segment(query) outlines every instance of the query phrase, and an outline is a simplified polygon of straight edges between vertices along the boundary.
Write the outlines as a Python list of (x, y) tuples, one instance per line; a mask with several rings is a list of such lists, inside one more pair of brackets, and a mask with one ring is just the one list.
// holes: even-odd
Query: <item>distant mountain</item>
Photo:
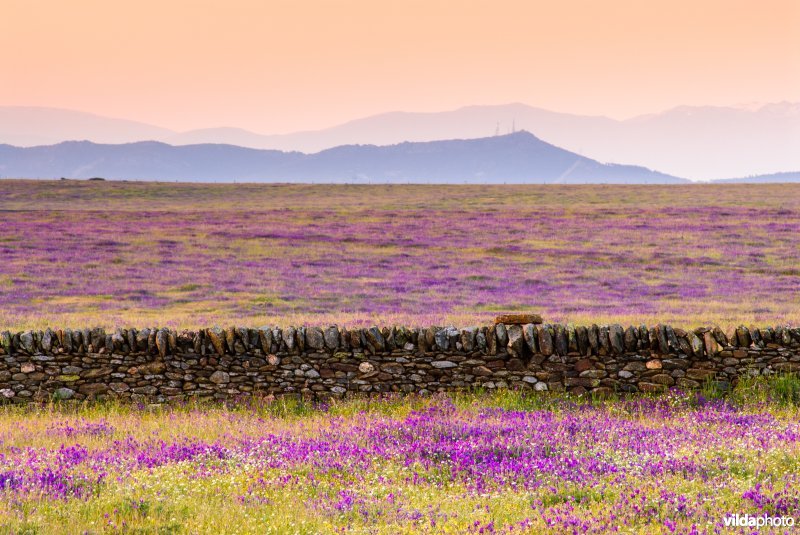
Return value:
[(663, 112), (620, 121), (608, 118), (558, 113), (521, 104), (464, 107), (453, 111), (430, 113), (392, 112), (351, 121), (328, 129), (279, 135), (264, 135), (236, 128), (211, 128), (179, 133), (133, 122), (108, 119), (101, 125), (96, 124), (98, 117), (80, 113), (71, 129), (65, 115), (57, 120), (44, 117), (49, 113), (78, 113), (53, 110), (38, 112), (31, 108), (14, 108), (16, 116), (0, 106), (0, 143), (25, 146), (69, 140), (86, 139), (103, 143), (118, 143), (143, 140), (158, 140), (175, 145), (221, 143), (253, 148), (313, 152), (348, 144), (390, 145), (407, 141), (430, 141), (444, 139), (482, 138), (496, 133), (505, 134), (515, 129), (525, 129), (558, 146), (599, 161), (623, 161), (694, 179), (712, 179), (779, 172), (800, 167), (800, 104), (784, 102), (759, 106), (739, 107), (683, 106)]
[(786, 172), (752, 176), (717, 180), (713, 182), (742, 183), (791, 183), (800, 182), (800, 171), (795, 172)]
[(212, 144), (173, 146), (158, 142), (106, 145), (87, 142), (66, 142), (55, 145), (23, 148), (0, 144), (0, 177), (54, 178), (58, 177), (201, 181), (310, 181), (333, 182), (535, 183), (681, 183), (685, 180), (636, 166), (604, 164), (546, 143), (530, 133), (522, 132), (478, 139), (403, 143), (389, 146), (357, 145), (340, 146), (312, 154), (263, 150)]
[(176, 134), (170, 130), (135, 121), (109, 118), (88, 113), (52, 108), (32, 107), (0, 106), (0, 142), (18, 146), (34, 146), (59, 143), (63, 141), (85, 139), (105, 143), (125, 143), (138, 141), (163, 139)]

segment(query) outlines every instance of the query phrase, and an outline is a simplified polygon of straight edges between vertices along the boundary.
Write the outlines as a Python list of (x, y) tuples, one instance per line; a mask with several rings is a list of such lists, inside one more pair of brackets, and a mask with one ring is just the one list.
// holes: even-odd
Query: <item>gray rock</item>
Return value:
[(316, 370), (312, 368), (313, 369), (306, 370), (305, 373), (305, 377), (312, 379), (315, 379), (320, 377), (320, 373)]
[(452, 368), (457, 367), (457, 364), (451, 361), (445, 360), (441, 360), (439, 361), (435, 361), (431, 362), (431, 366), (435, 368), (442, 369)]
[(44, 352), (50, 352), (53, 346), (54, 339), (55, 337), (53, 332), (49, 327), (44, 332), (42, 336), (41, 347)]
[(535, 324), (529, 323), (522, 326), (524, 340), (527, 347), (531, 353), (537, 353), (538, 349), (536, 340), (537, 338)]
[(375, 368), (373, 364), (369, 362), (363, 362), (358, 365), (359, 372), (364, 373), (364, 374), (374, 372)]
[(505, 325), (501, 323), (495, 324), (495, 331), (497, 339), (497, 347), (502, 348), (506, 347), (508, 343), (508, 338), (507, 329)]
[(476, 338), (476, 346), (478, 350), (485, 353), (487, 350), (487, 340), (485, 332), (485, 328), (477, 330), (475, 340)]
[(312, 349), (319, 350), (323, 349), (325, 345), (325, 338), (323, 333), (321, 329), (317, 327), (310, 327), (306, 329), (306, 337), (305, 335), (306, 346)]
[(670, 325), (666, 325), (664, 329), (667, 339), (669, 347), (674, 351), (680, 350), (680, 344), (677, 338), (676, 334), (674, 330)]
[(60, 387), (54, 391), (54, 398), (57, 400), (68, 400), (74, 397), (75, 391), (69, 388), (65, 387)]
[(32, 331), (25, 331), (20, 334), (20, 345), (23, 350), (29, 354), (34, 354), (35, 352), (34, 337)]
[(539, 349), (543, 355), (548, 356), (552, 355), (554, 351), (554, 347), (549, 324), (543, 324), (536, 327), (537, 331), (538, 345)]
[(624, 339), (624, 344), (626, 351), (635, 352), (638, 348), (638, 331), (634, 326), (630, 326), (625, 330)]
[(566, 333), (567, 340), (568, 352), (573, 353), (579, 352), (578, 347), (576, 330), (573, 324), (568, 324), (565, 329)]
[(508, 338), (507, 349), (510, 355), (517, 357), (523, 357), (524, 339), (522, 326), (518, 325), (510, 325), (507, 329), (507, 334)]
[(555, 337), (554, 341), (555, 349), (556, 354), (563, 356), (568, 354), (569, 350), (567, 334), (564, 326), (560, 324), (554, 325)]
[(226, 372), (220, 370), (217, 370), (210, 376), (209, 380), (216, 384), (226, 384), (230, 382), (230, 375)]
[(535, 377), (531, 376), (524, 376), (522, 379), (522, 381), (530, 384), (534, 384), (538, 382), (538, 381)]
[(271, 348), (272, 340), (272, 332), (270, 328), (265, 326), (258, 329), (259, 343), (260, 341), (261, 348), (265, 353), (269, 353)]
[(12, 355), (12, 339), (10, 331), (4, 331), (0, 333), (0, 347), (2, 347), (4, 351), (7, 355)]
[(666, 355), (670, 353), (668, 339), (667, 341), (666, 327), (663, 325), (659, 325), (655, 328), (657, 329), (658, 347), (660, 353)]
[(156, 346), (160, 358), (164, 359), (167, 353), (169, 341), (168, 340), (168, 331), (163, 328), (156, 332)]
[(546, 383), (542, 382), (538, 382), (534, 384), (534, 390), (537, 391), (546, 391), (548, 390), (548, 386)]
[(688, 340), (694, 356), (702, 357), (704, 352), (704, 346), (703, 342), (693, 331), (688, 334)]
[(296, 346), (296, 339), (295, 337), (296, 333), (296, 329), (291, 326), (286, 328), (283, 332), (283, 340), (289, 352), (293, 352)]
[(374, 352), (380, 352), (384, 351), (385, 345), (385, 341), (383, 336), (381, 330), (374, 326), (370, 328), (363, 331), (368, 345), (372, 348)]
[(609, 325), (609, 342), (612, 350), (615, 354), (620, 355), (624, 353), (624, 332), (622, 326), (617, 324)]
[(594, 324), (587, 329), (587, 333), (588, 341), (590, 349), (590, 354), (598, 355), (600, 347), (599, 340), (599, 327)]
[(338, 327), (334, 325), (335, 326), (329, 326), (325, 331), (324, 336), (325, 344), (328, 349), (334, 350), (339, 347), (339, 332)]

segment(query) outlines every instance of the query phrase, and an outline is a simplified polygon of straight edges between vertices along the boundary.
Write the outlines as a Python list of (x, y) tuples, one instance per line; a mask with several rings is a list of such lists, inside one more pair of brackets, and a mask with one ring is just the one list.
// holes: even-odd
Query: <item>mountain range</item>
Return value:
[(88, 140), (107, 145), (147, 140), (160, 141), (174, 145), (225, 144), (251, 148), (314, 153), (338, 146), (357, 144), (391, 145), (407, 141), (480, 138), (522, 129), (569, 151), (603, 162), (625, 162), (692, 179), (712, 179), (777, 173), (800, 169), (800, 103), (783, 103), (738, 107), (684, 106), (658, 113), (623, 120), (554, 112), (521, 104), (467, 107), (445, 112), (427, 113), (392, 112), (359, 119), (326, 129), (278, 135), (263, 135), (236, 128), (211, 128), (179, 132), (138, 122), (108, 118), (80, 112), (47, 108), (0, 107), (0, 142), (18, 146), (47, 145), (69, 140)]
[(204, 144), (175, 146), (153, 141), (122, 144), (98, 144), (86, 141), (71, 141), (48, 146), (22, 147), (0, 144), (0, 176), (39, 178), (93, 178), (199, 181), (361, 182), (504, 183), (682, 183), (686, 180), (637, 166), (601, 163), (550, 144), (525, 131), (483, 138), (422, 142), (406, 142), (387, 146), (364, 145), (345, 145), (310, 154), (246, 148), (220, 144)]

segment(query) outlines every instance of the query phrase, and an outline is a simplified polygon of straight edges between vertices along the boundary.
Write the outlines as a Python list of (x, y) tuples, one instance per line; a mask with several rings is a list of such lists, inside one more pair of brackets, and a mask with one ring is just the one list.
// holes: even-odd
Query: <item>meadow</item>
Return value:
[(796, 323), (800, 309), (800, 185), (580, 186), (525, 186), (185, 184), (118, 182), (1, 180), (0, 189), (0, 325), (8, 329), (136, 325), (197, 328), (218, 324), (263, 325), (468, 325), (489, 322), (498, 312), (537, 311), (550, 321), (631, 324), (665, 322), (680, 326)]
[[(746, 532), (725, 527), (725, 516), (738, 514), (797, 517), (800, 506), (800, 382), (795, 378), (744, 381), (726, 398), (676, 392), (659, 398), (596, 400), (505, 392), (486, 394), (349, 400), (319, 406), (292, 400), (251, 399), (234, 404), (136, 407), (116, 404), (17, 406), (0, 409), (0, 529), (5, 533), (506, 533), (610, 533), (649, 534)], [(766, 528), (752, 533), (792, 533), (794, 528)]]

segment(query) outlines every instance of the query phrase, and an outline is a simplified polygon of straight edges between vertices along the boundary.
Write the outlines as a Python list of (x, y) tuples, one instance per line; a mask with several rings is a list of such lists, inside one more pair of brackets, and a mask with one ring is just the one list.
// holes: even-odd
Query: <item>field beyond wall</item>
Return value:
[(217, 324), (258, 325), (466, 325), (488, 323), (498, 312), (537, 311), (549, 321), (585, 323), (671, 323), (677, 326), (798, 324), (800, 309), (800, 185), (580, 186), (445, 186), (190, 184), (115, 182), (0, 180), (0, 327), (10, 329), (130, 325), (187, 328)]

